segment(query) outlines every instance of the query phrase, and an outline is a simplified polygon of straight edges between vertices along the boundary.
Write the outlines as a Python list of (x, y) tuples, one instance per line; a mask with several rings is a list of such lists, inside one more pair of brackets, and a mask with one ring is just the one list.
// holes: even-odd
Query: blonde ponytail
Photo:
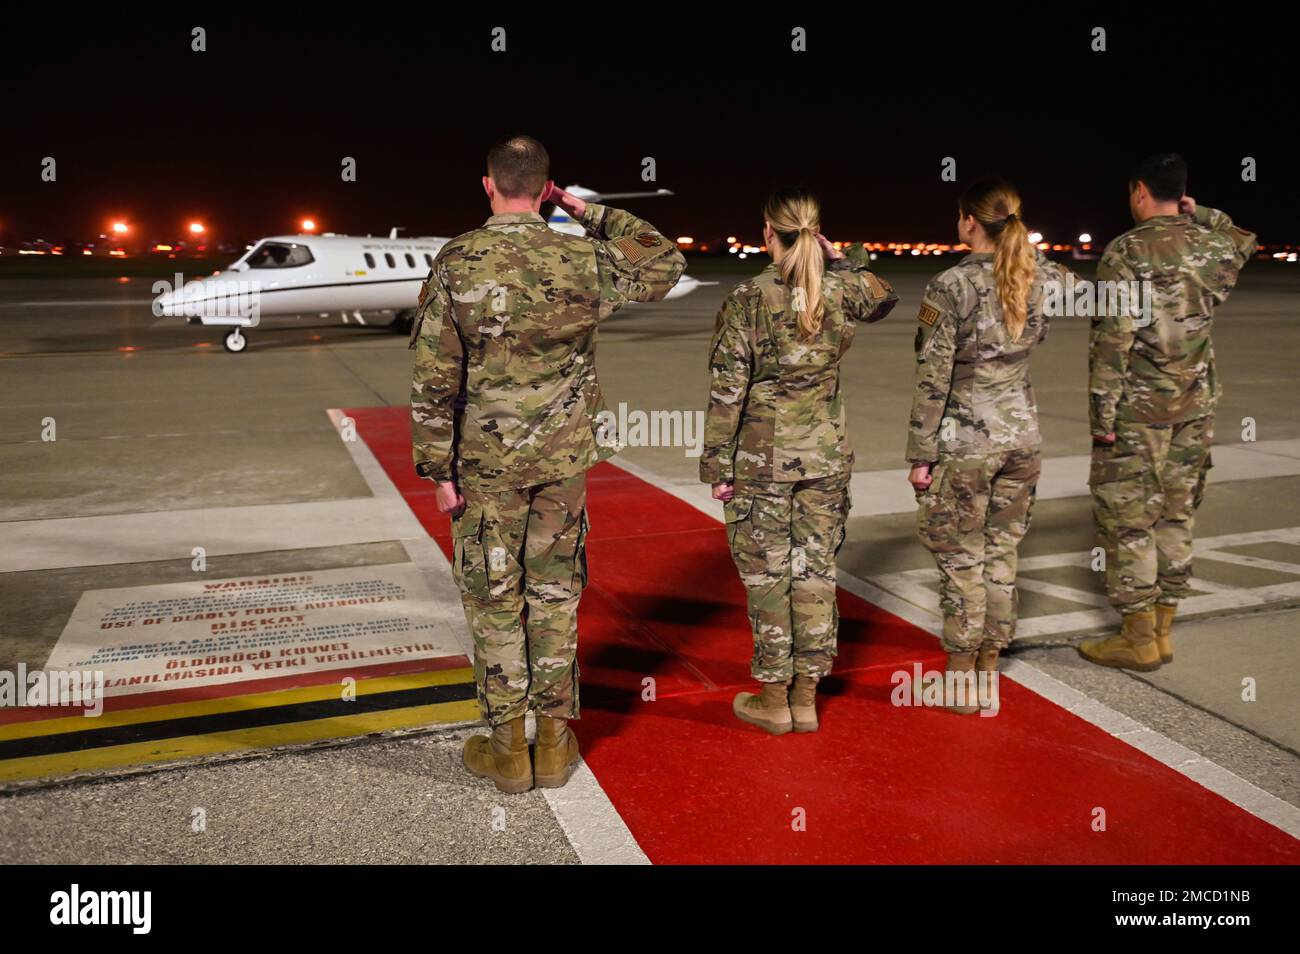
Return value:
[(1025, 226), (1021, 218), (1021, 200), (1014, 187), (1000, 179), (985, 179), (968, 188), (959, 201), (959, 211), (964, 216), (973, 216), (995, 243), (994, 276), (1003, 322), (1012, 340), (1017, 340), (1027, 322), (1029, 288), (1036, 269), (1035, 255)]
[(810, 338), (820, 333), (824, 314), (822, 283), (825, 266), (824, 254), (817, 237), (820, 230), (820, 203), (812, 193), (802, 188), (792, 187), (779, 190), (769, 198), (764, 210), (764, 217), (782, 243), (783, 251), (779, 265), (782, 281), (790, 290), (792, 311), (796, 314), (801, 337)]
[(1002, 318), (1012, 340), (1018, 339), (1027, 321), (1028, 290), (1035, 271), (1035, 259), (1026, 228), (1017, 215), (1011, 215), (997, 235), (994, 265), (994, 276), (1002, 311)]

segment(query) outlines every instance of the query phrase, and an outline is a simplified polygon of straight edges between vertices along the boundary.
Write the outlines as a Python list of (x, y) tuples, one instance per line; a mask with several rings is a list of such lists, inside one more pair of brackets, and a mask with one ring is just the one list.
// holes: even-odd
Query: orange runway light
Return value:
[(193, 234), (201, 234), (205, 232), (205, 228), (203, 224), (198, 222), (191, 222), (188, 227), (189, 231)]

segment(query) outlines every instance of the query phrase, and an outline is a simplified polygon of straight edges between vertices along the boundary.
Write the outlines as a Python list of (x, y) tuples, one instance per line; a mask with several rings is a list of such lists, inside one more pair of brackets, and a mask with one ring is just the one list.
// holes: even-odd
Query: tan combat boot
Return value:
[[(945, 672), (967, 673), (976, 674), (974, 679), (964, 676), (956, 680), (955, 691), (950, 695), (948, 688), (950, 681), (945, 675), (943, 708), (957, 714), (971, 714), (979, 712), (976, 666), (976, 652), (949, 653)], [(960, 698), (962, 704), (957, 704)]]
[(1092, 662), (1106, 666), (1145, 672), (1157, 670), (1161, 665), (1161, 655), (1155, 639), (1155, 609), (1148, 610), (1125, 614), (1120, 632), (1109, 636), (1088, 638), (1081, 641), (1078, 648), (1080, 655)]
[(536, 721), (535, 772), (536, 785), (541, 788), (559, 788), (566, 784), (579, 758), (579, 746), (575, 735), (568, 726), (568, 720), (543, 716), (539, 714)]
[(796, 674), (789, 695), (789, 706), (794, 732), (816, 732), (819, 726), (815, 703), (815, 698), (818, 681), (818, 677)]
[(977, 679), (984, 679), (986, 688), (980, 699), (981, 708), (995, 711), (1000, 708), (998, 666), (1000, 648), (986, 644), (979, 649), (976, 661), (976, 669)]
[(763, 683), (760, 693), (741, 692), (736, 695), (733, 702), (733, 713), (743, 721), (759, 727), (774, 735), (782, 735), (792, 731), (792, 718), (787, 694), (790, 682), (778, 683)]
[(533, 772), (525, 732), (525, 718), (521, 716), (493, 727), (491, 736), (472, 736), (466, 740), (463, 751), (463, 765), (474, 776), (491, 779), (499, 790), (508, 794), (525, 793), (533, 787)]
[(1177, 607), (1157, 604), (1155, 608), (1155, 639), (1162, 663), (1169, 663), (1173, 661), (1172, 627)]

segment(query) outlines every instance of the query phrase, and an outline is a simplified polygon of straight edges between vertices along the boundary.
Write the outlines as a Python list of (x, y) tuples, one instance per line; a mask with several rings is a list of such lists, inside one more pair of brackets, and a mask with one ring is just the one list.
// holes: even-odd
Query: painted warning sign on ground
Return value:
[(351, 668), (390, 661), (459, 655), (462, 651), (418, 567), (410, 564), (381, 565), (88, 591), (84, 592), (44, 668), (104, 672), (104, 693), (111, 695), (289, 675), (295, 672)]

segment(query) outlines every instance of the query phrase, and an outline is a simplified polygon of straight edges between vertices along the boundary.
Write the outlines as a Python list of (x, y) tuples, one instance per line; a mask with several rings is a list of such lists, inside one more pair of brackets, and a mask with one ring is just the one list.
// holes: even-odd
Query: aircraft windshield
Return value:
[(304, 245), (293, 243), (263, 242), (252, 251), (246, 259), (246, 263), (249, 268), (288, 268), (310, 264), (314, 259), (309, 249)]

